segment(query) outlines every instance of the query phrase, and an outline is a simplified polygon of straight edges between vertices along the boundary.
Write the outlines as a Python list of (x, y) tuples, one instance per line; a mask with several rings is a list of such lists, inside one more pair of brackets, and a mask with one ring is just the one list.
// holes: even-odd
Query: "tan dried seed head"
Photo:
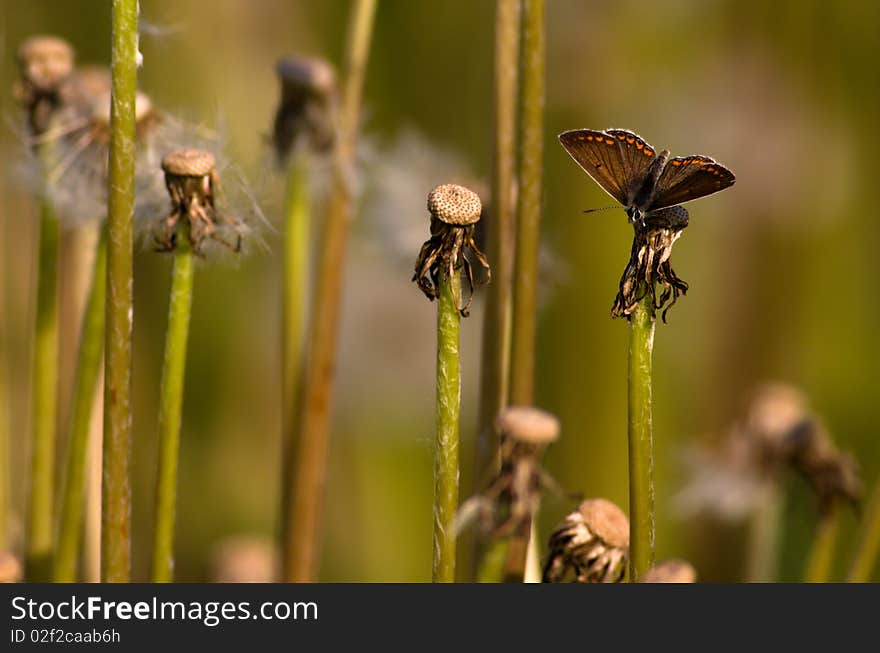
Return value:
[(697, 578), (696, 570), (689, 562), (677, 559), (671, 559), (658, 563), (649, 569), (640, 580), (641, 583), (695, 583)]
[(612, 502), (602, 498), (583, 500), (578, 509), (590, 531), (610, 546), (625, 548), (629, 547), (630, 535), (630, 526), (626, 515)]
[(37, 88), (44, 90), (52, 90), (65, 78), (72, 72), (74, 61), (74, 51), (71, 45), (63, 39), (49, 35), (37, 35), (29, 38), (22, 43), (18, 50), (18, 61), (22, 78)]
[(279, 59), (276, 65), (276, 73), (284, 86), (290, 86), (295, 89), (306, 89), (317, 95), (331, 95), (335, 93), (336, 85), (336, 75), (332, 66), (324, 59), (298, 56), (289, 56)]
[(20, 582), (22, 578), (22, 566), (19, 560), (15, 555), (8, 551), (0, 551), (0, 583), (13, 583)]
[(560, 426), (559, 420), (551, 414), (536, 408), (523, 406), (512, 406), (503, 411), (496, 421), (496, 427), (499, 433), (524, 443), (537, 445), (548, 444), (557, 440), (559, 436)]
[(472, 191), (462, 186), (454, 184), (444, 184), (434, 188), (428, 195), (427, 202), (428, 211), (435, 217), (444, 223), (463, 226), (476, 223), (480, 218), (482, 208), (479, 196)]
[(213, 154), (205, 150), (193, 149), (180, 149), (166, 154), (162, 161), (162, 168), (165, 173), (176, 176), (201, 177), (209, 175), (214, 171), (216, 162)]
[(794, 387), (783, 384), (768, 384), (759, 388), (752, 399), (748, 412), (747, 426), (751, 434), (772, 446), (785, 446), (785, 439), (810, 415), (806, 397)]

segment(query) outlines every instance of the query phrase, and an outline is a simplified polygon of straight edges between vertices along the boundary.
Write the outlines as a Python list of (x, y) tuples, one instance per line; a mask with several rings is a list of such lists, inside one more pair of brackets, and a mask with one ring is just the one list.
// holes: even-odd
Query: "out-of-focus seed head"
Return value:
[(526, 444), (539, 445), (545, 445), (558, 440), (560, 428), (559, 420), (551, 414), (536, 408), (524, 406), (512, 406), (504, 410), (496, 420), (496, 429), (502, 435)]
[(55, 36), (47, 35), (37, 35), (29, 38), (22, 43), (18, 50), (18, 57), (19, 70), (23, 83), (32, 90), (41, 93), (49, 93), (55, 91), (63, 80), (70, 74), (73, 68), (75, 56), (72, 46), (65, 40)]
[(204, 150), (196, 149), (181, 149), (166, 154), (162, 160), (162, 168), (166, 175), (185, 177), (202, 177), (211, 175), (215, 171), (216, 159), (212, 153)]
[(267, 583), (277, 581), (278, 557), (271, 539), (253, 536), (235, 535), (222, 540), (216, 547), (212, 556), (212, 578), (214, 582), (227, 583)]
[(583, 502), (576, 511), (567, 516), (550, 537), (548, 558), (544, 568), (544, 582), (610, 583), (619, 582), (623, 578), (629, 553), (629, 522), (621, 510), (613, 503), (604, 499), (591, 499)]
[(22, 566), (18, 558), (9, 551), (0, 551), (0, 583), (13, 583), (20, 582), (22, 578)]
[(811, 418), (807, 400), (802, 392), (791, 386), (779, 383), (772, 383), (759, 386), (750, 403), (746, 419), (746, 429), (758, 442), (780, 454), (790, 447), (791, 436), (800, 425)]
[(644, 583), (696, 583), (697, 575), (695, 568), (687, 561), (676, 559), (671, 559), (656, 564), (647, 571), (642, 577), (639, 582)]
[(298, 56), (288, 56), (279, 60), (276, 65), (276, 72), (281, 83), (281, 100), (277, 109), (273, 129), (273, 141), (279, 160), (284, 161), (296, 145), (301, 136), (307, 138), (309, 145), (314, 152), (327, 152), (335, 141), (336, 108), (338, 93), (336, 75), (332, 66), (323, 59)]
[(465, 187), (455, 184), (445, 184), (435, 187), (427, 196), (427, 207), (431, 216), (447, 224), (460, 226), (474, 224), (480, 220), (482, 205), (478, 195)]

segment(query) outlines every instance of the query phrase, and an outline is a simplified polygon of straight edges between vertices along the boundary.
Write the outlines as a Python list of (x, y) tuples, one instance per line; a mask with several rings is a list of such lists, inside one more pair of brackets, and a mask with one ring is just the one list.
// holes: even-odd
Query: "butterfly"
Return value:
[(610, 195), (624, 207), (631, 223), (639, 222), (643, 225), (654, 216), (664, 216), (670, 212), (661, 210), (721, 191), (735, 184), (735, 176), (729, 169), (706, 156), (698, 155), (670, 158), (668, 149), (657, 153), (653, 147), (632, 131), (620, 129), (609, 129), (602, 131), (580, 129), (567, 131), (558, 136), (561, 144), (573, 159)]

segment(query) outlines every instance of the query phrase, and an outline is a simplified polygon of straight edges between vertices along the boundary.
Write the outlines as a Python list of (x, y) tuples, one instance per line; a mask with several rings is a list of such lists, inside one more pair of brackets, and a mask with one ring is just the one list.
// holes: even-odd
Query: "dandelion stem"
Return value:
[(169, 582), (173, 580), (175, 514), (182, 410), (187, 346), (191, 309), (194, 272), (194, 254), (189, 238), (189, 222), (182, 219), (179, 224), (174, 253), (168, 318), (159, 403), (159, 453), (155, 500), (154, 534), (151, 578), (151, 582)]
[(816, 583), (828, 582), (832, 572), (835, 551), (841, 523), (841, 512), (839, 502), (834, 500), (832, 504), (821, 514), (811, 549), (809, 553), (804, 578), (805, 582)]
[(869, 582), (876, 565), (880, 548), (880, 482), (877, 482), (866, 511), (863, 516), (863, 523), (856, 552), (850, 569), (848, 578), (849, 582)]
[(26, 550), (26, 577), (28, 581), (47, 581), (51, 573), (51, 560), (54, 492), (58, 375), (58, 315), (57, 274), (59, 239), (59, 226), (49, 200), (44, 198), (41, 206), (36, 311), (33, 351), (33, 436), (31, 456), (30, 498)]
[(538, 263), (542, 188), (543, 128), (545, 67), (544, 0), (526, 0), (523, 4), (523, 32), (521, 58), (522, 79), (520, 100), (521, 110), (519, 127), (520, 149), (515, 267), (513, 273), (513, 319), (510, 382), (510, 404), (515, 405), (531, 405), (534, 399), (535, 338), (536, 328)]
[(282, 408), (283, 452), (282, 489), (283, 494), (281, 519), (283, 524), (288, 517), (289, 496), (293, 479), (292, 456), (295, 447), (302, 366), (303, 338), (308, 287), (308, 249), (310, 233), (310, 221), (306, 156), (300, 151), (293, 156), (290, 166), (285, 208), (282, 339), (283, 371), (283, 404)]
[(284, 539), (283, 576), (286, 581), (309, 582), (316, 578), (319, 564), (319, 546), (329, 445), (328, 437), (331, 388), (336, 361), (347, 233), (352, 211), (351, 181), (364, 80), (377, 0), (358, 0), (354, 6), (350, 27), (339, 131), (334, 158), (334, 173), (327, 214), (323, 227), (307, 344), (298, 440), (293, 459), (292, 488)]
[(636, 582), (652, 566), (654, 556), (653, 447), (652, 357), (655, 322), (655, 317), (652, 297), (649, 293), (637, 306), (630, 316), (630, 336), (628, 358), (628, 411), (630, 542), (630, 582)]
[(111, 125), (108, 190), (108, 247), (104, 424), (102, 475), (102, 580), (109, 582), (128, 582), (130, 578), (131, 534), (131, 506), (130, 461), (132, 419), (131, 408), (133, 228), (135, 148), (135, 103), (137, 79), (137, 0), (112, 0), (112, 38), (111, 59), (112, 81)]
[(456, 536), (454, 522), (458, 499), (459, 462), (460, 364), (459, 341), (461, 319), (457, 305), (456, 298), (461, 296), (461, 278), (457, 273), (452, 275), (442, 274), (440, 278), (437, 314), (437, 374), (436, 397), (437, 404), (436, 425), (437, 429), (434, 456), (433, 560), (432, 581), (437, 582), (455, 582)]
[[(544, 101), (545, 91), (545, 0), (524, 0), (522, 19), (522, 47), (520, 53), (520, 73), (522, 77), (520, 91), (518, 198), (517, 207), (515, 266), (513, 272), (513, 292), (509, 404), (525, 406), (532, 405), (534, 401), (535, 341), (537, 314), (537, 292), (542, 186)], [(512, 569), (521, 569), (521, 578), (525, 577), (529, 547), (527, 534), (523, 546), (512, 546), (507, 564), (509, 581)], [(523, 533), (531, 533), (531, 527), (527, 523)]]
[(99, 381), (104, 342), (107, 253), (106, 230), (102, 228), (96, 247), (92, 283), (83, 318), (79, 349), (67, 450), (65, 479), (62, 494), (58, 536), (53, 569), (54, 582), (76, 582), (77, 572), (83, 528), (84, 497), (90, 429), (95, 392)]
[(763, 493), (759, 502), (750, 519), (748, 539), (748, 553), (746, 577), (749, 582), (759, 582), (766, 583), (775, 581), (777, 563), (779, 540), (780, 516), (782, 504), (779, 487), (774, 483), (768, 486)]
[(494, 106), (495, 129), (493, 149), (492, 196), (487, 257), (493, 263), (493, 282), (488, 288), (482, 339), (482, 360), (480, 382), (480, 401), (474, 465), (474, 482), (485, 474), (498, 444), (493, 422), (507, 404), (509, 378), (511, 323), (511, 286), (515, 236), (514, 189), (516, 150), (516, 105), (520, 20), (520, 0), (498, 0), (496, 4)]

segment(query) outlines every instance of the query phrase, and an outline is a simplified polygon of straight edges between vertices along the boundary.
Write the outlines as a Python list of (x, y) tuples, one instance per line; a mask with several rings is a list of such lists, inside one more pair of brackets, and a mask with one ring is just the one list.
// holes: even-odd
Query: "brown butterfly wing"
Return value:
[(656, 193), (648, 210), (655, 210), (676, 205), (715, 193), (731, 186), (735, 183), (735, 175), (724, 166), (705, 156), (694, 155), (685, 157), (676, 157), (669, 160), (664, 167), (656, 186)]
[(563, 132), (559, 137), (561, 144), (570, 155), (599, 185), (622, 205), (627, 206), (631, 203), (656, 155), (654, 148), (632, 132), (625, 130), (611, 129), (604, 131), (582, 129)]

